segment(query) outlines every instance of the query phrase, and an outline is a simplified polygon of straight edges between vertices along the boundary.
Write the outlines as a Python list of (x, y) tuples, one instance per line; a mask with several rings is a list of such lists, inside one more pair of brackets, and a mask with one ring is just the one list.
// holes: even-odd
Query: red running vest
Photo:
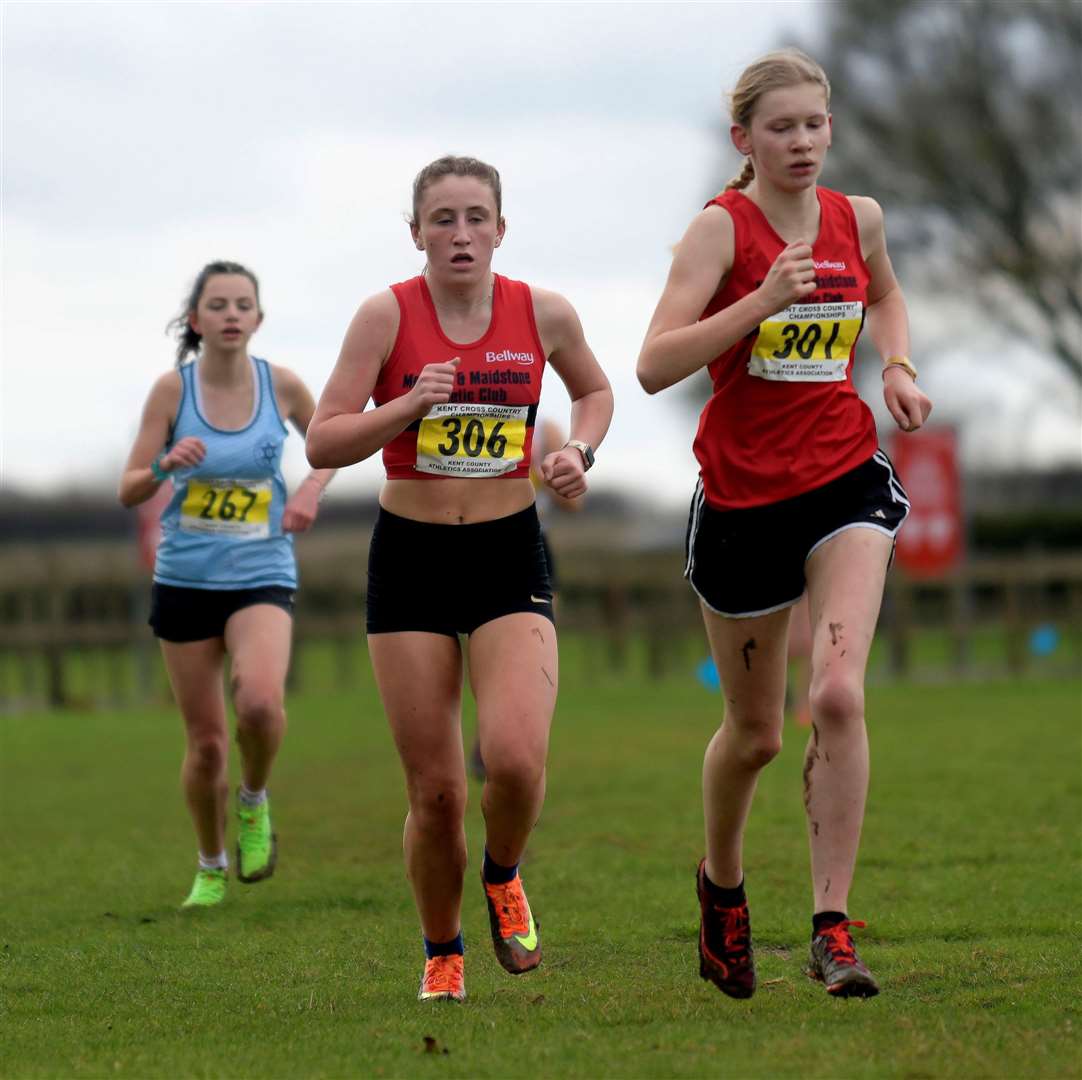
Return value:
[(536, 325), (529, 285), (494, 274), (491, 321), (487, 332), (474, 343), (455, 343), (443, 333), (426, 280), (421, 276), (390, 286), (399, 304), (400, 322), (395, 344), (379, 375), (372, 396), (377, 407), (409, 391), (424, 366), (462, 358), (456, 373), (457, 386), (448, 403), (434, 406), (426, 417), (415, 422), (384, 446), (383, 459), (388, 479), (457, 477), (524, 478), (529, 476), (534, 426), (546, 359)]
[[(866, 310), (869, 272), (861, 253), (857, 223), (850, 201), (842, 194), (819, 186), (820, 230), (813, 246), (817, 291), (769, 318), (708, 365), (714, 391), (702, 412), (694, 444), (707, 502), (719, 510), (750, 507), (780, 501), (824, 485), (870, 458), (878, 446), (873, 414), (856, 393), (852, 381), (852, 360)], [(728, 278), (699, 318), (704, 320), (758, 288), (785, 245), (756, 204), (738, 190), (727, 190), (706, 205), (720, 205), (730, 214), (734, 227), (734, 261)]]

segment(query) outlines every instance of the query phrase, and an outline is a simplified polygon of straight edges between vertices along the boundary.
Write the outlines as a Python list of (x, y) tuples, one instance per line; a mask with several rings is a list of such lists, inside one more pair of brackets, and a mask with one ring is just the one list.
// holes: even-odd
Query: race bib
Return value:
[(778, 381), (844, 381), (851, 350), (861, 329), (863, 309), (860, 301), (842, 303), (793, 305), (761, 323), (749, 360), (748, 373), (756, 377)]
[(435, 406), (420, 422), (417, 443), (416, 469), (421, 472), (445, 476), (468, 477), (494, 477), (513, 471), (523, 459), (529, 407), (448, 403)]
[(272, 500), (272, 485), (270, 480), (218, 480), (202, 481), (188, 480), (187, 490), (180, 512), (180, 529), (186, 532), (221, 535), (236, 539), (262, 539), (269, 535), (269, 513)]

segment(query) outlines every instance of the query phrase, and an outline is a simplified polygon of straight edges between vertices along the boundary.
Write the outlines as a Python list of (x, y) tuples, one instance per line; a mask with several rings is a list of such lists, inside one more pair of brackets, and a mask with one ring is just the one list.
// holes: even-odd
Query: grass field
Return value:
[(783, 754), (763, 776), (749, 832), (746, 865), (762, 987), (750, 1003), (728, 1000), (697, 977), (694, 873), (702, 845), (699, 782), (702, 749), (719, 717), (720, 699), (687, 675), (659, 682), (605, 673), (589, 678), (582, 664), (567, 664), (553, 738), (548, 801), (522, 871), (546, 944), (543, 968), (519, 980), (503, 974), (492, 956), (477, 871), (482, 838), (476, 789), (468, 812), (471, 858), (464, 915), (469, 1001), (462, 1007), (416, 1003), (421, 941), (400, 860), (403, 784), (369, 675), (350, 694), (309, 692), (290, 701), (291, 728), (272, 788), (281, 859), (274, 880), (248, 888), (233, 881), (224, 907), (192, 916), (175, 910), (191, 882), (195, 846), (178, 791), (180, 729), (172, 708), (0, 716), (3, 904), (0, 913), (0, 1076), (470, 1077), (865, 1076), (873, 1077), (1080, 1076), (1082, 1013), (1082, 700), (1077, 682), (1035, 681), (976, 686), (876, 686), (868, 693), (874, 776), (851, 914), (870, 923), (857, 939), (884, 992), (869, 1001), (835, 1001), (801, 974), (811, 916), (800, 780), (803, 734), (790, 727)]

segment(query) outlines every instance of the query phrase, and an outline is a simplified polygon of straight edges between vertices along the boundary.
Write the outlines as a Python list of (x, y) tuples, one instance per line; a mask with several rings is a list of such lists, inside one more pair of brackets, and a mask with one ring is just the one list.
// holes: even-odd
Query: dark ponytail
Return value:
[(176, 364), (179, 369), (186, 361), (189, 353), (198, 353), (202, 337), (190, 325), (190, 316), (195, 313), (202, 293), (208, 281), (212, 276), (226, 274), (239, 274), (248, 278), (252, 283), (255, 290), (257, 307), (262, 315), (259, 297), (259, 285), (255, 274), (239, 263), (224, 261), (214, 261), (204, 266), (197, 276), (186, 300), (179, 314), (167, 324), (166, 333), (174, 335), (177, 339)]

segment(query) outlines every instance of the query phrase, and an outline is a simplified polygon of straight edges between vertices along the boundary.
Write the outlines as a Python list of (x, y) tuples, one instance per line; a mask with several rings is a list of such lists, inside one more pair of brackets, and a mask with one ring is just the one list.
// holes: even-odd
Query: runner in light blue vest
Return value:
[(154, 582), (178, 587), (223, 590), (275, 585), (295, 590), (297, 582), (292, 536), (281, 528), (286, 504), (286, 489), (280, 466), (283, 444), (288, 432), (278, 412), (269, 365), (264, 360), (252, 358), (250, 380), (256, 391), (250, 422), (238, 430), (221, 430), (208, 420), (200, 386), (200, 360), (181, 367), (182, 397), (167, 450), (188, 436), (202, 440), (206, 457), (195, 467), (174, 470), (171, 477), (174, 493), (161, 518), (162, 534), (154, 570)]
[(288, 418), (303, 435), (316, 408), (311, 393), (292, 371), (248, 356), (248, 341), (262, 321), (257, 278), (240, 264), (215, 261), (201, 270), (182, 313), (170, 325), (178, 334), (178, 369), (160, 377), (150, 392), (136, 439), (120, 482), (119, 498), (128, 507), (147, 501), (167, 479), (175, 490), (161, 518), (162, 535), (155, 563), (150, 622), (158, 639), (188, 737), (181, 779), (199, 842), (199, 869), (184, 907), (209, 907), (224, 900), (228, 866), (224, 826), (228, 795), (228, 730), (223, 680), (227, 653), (231, 664), (230, 686), (242, 764), (242, 782), (238, 792), (237, 877), (247, 883), (264, 880), (273, 874), (277, 853), (265, 787), (285, 729), (284, 684), (290, 656), (293, 598), (297, 580), (291, 533), (308, 529), (316, 518), (319, 497), (334, 470), (313, 470), (290, 498), (279, 467)]

